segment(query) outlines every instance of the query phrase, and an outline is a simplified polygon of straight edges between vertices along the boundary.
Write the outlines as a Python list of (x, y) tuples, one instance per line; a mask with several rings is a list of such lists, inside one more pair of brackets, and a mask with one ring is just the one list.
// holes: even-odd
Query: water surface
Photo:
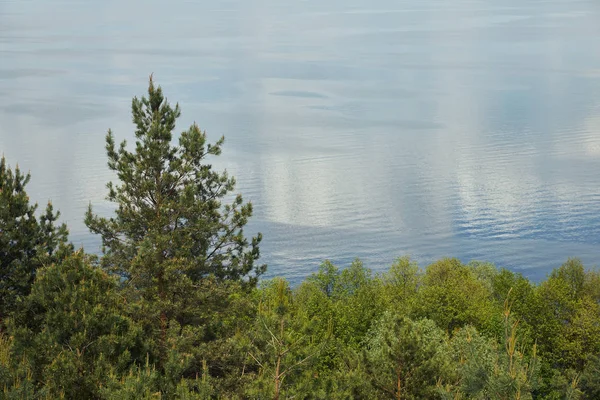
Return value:
[(598, 263), (600, 231), (600, 5), (597, 0), (410, 0), (200, 1), (0, 0), (0, 151), (34, 175), (28, 192), (42, 204), (50, 198), (68, 223), (75, 242), (98, 252), (98, 240), (88, 234), (81, 220), (89, 201), (102, 213), (110, 212), (104, 185), (110, 178), (103, 147), (105, 131), (110, 127), (118, 138), (132, 138), (130, 98), (143, 94), (152, 71), (169, 98), (182, 104), (181, 130), (196, 120), (214, 139), (226, 135), (225, 154), (213, 163), (238, 177), (238, 190), (255, 204), (255, 217), (247, 232), (263, 231), (262, 254), (271, 274), (285, 275), (293, 281), (308, 275), (327, 257), (342, 265), (359, 256), (374, 270), (386, 269), (397, 256), (409, 254), (423, 265), (442, 256), (487, 260), (538, 279), (572, 255), (592, 266)]

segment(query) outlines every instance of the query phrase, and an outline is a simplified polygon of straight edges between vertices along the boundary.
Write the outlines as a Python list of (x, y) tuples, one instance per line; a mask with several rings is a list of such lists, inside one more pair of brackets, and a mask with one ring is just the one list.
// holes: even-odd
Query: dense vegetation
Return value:
[(108, 200), (117, 205), (113, 217), (95, 215), (91, 207), (84, 218), (88, 228), (102, 237), (103, 251), (100, 257), (75, 249), (68, 242), (66, 226), (56, 224), (59, 216), (50, 205), (39, 218), (24, 189), (30, 177), (10, 168), (2, 158), (0, 170), (0, 398), (13, 399), (398, 399), (600, 399), (600, 272), (586, 270), (578, 260), (569, 260), (537, 285), (517, 273), (476, 262), (466, 265), (455, 259), (443, 259), (421, 269), (408, 258), (400, 258), (384, 273), (374, 274), (358, 260), (342, 270), (326, 260), (318, 271), (295, 288), (281, 278), (258, 282), (266, 266), (258, 264), (261, 235), (248, 239), (242, 231), (252, 213), (252, 206), (233, 194), (235, 180), (212, 169), (206, 158), (220, 154), (223, 139), (208, 145), (205, 134), (195, 124), (179, 135), (175, 145), (173, 134), (180, 107), (171, 107), (151, 79), (147, 97), (132, 100), (136, 143), (131, 151), (125, 142), (116, 147), (112, 131), (106, 137), (109, 168), (115, 172), (119, 182), (108, 185)]

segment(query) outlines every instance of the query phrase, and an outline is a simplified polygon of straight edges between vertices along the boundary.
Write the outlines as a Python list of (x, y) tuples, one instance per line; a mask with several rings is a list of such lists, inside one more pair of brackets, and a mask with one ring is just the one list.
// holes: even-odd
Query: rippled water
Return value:
[(131, 138), (130, 100), (145, 91), (147, 77), (152, 71), (170, 99), (179, 101), (183, 110), (181, 129), (195, 120), (215, 139), (223, 133), (227, 139), (224, 155), (213, 163), (237, 176), (239, 190), (255, 204), (255, 217), (248, 233), (261, 229), (265, 237), (262, 252), (271, 272), (296, 280), (315, 270), (322, 259), (329, 258), (343, 265), (358, 256), (376, 270), (387, 268), (396, 256), (409, 254), (423, 264), (443, 256), (488, 260), (538, 279), (572, 255), (591, 265), (598, 264), (600, 233), (600, 3), (596, 0), (403, 0), (114, 1), (0, 0), (0, 152), (33, 173), (30, 196), (42, 203), (51, 198), (70, 226), (73, 241), (97, 252), (99, 242), (88, 234), (81, 220), (88, 202), (107, 213), (104, 184), (110, 179), (103, 147), (105, 130), (111, 126), (118, 138)]

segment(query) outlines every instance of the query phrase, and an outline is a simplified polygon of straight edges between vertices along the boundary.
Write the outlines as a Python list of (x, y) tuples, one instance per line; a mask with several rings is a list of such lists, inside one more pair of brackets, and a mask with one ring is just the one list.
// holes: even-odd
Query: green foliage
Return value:
[[(128, 304), (131, 289), (96, 266), (80, 251), (60, 263), (41, 269), (29, 295), (20, 304), (8, 326), (10, 335), (0, 339), (0, 382), (4, 387), (3, 398), (196, 399), (258, 398), (333, 399), (505, 399), (594, 399), (598, 397), (598, 350), (600, 311), (589, 286), (594, 274), (585, 270), (579, 292), (558, 272), (536, 287), (516, 273), (491, 270), (489, 266), (457, 264), (430, 267), (424, 275), (407, 259), (398, 260), (387, 273), (375, 277), (358, 261), (343, 271), (326, 262), (320, 271), (295, 288), (279, 278), (264, 282), (259, 289), (250, 291), (240, 282), (206, 278), (197, 283), (197, 290), (189, 292), (184, 319), (172, 318), (165, 333), (164, 357), (160, 363), (152, 355), (161, 342), (160, 336), (149, 336), (143, 314), (152, 312), (153, 306), (140, 301)], [(461, 299), (460, 307), (450, 308), (447, 302), (419, 304), (425, 291), (431, 293), (432, 287), (448, 296), (462, 288), (479, 290)], [(457, 328), (450, 330), (445, 319), (438, 321), (417, 316), (424, 311), (436, 317), (453, 310)], [(472, 318), (484, 328), (467, 323), (475, 309), (487, 312), (484, 319)], [(489, 321), (500, 321), (500, 329), (489, 330)], [(466, 299), (483, 303), (469, 305)]]
[(23, 399), (32, 399), (36, 397), (35, 384), (32, 378), (31, 370), (26, 360), (22, 358), (20, 362), (12, 356), (12, 340), (3, 334), (0, 334), (0, 389), (3, 389), (0, 393), (0, 399), (12, 400)]
[(464, 265), (457, 259), (443, 259), (429, 266), (423, 278), (423, 287), (419, 289), (416, 311), (416, 315), (431, 319), (440, 327), (450, 334), (456, 329), (470, 324), (484, 330), (494, 330), (494, 318), (498, 310), (493, 304), (490, 290), (487, 283), (483, 282), (470, 267)]
[(531, 307), (534, 300), (534, 293), (535, 289), (531, 282), (520, 274), (502, 268), (492, 279), (492, 292), (494, 300), (497, 304), (503, 304), (506, 298), (510, 296), (511, 313), (528, 326), (533, 322), (528, 319), (531, 315)]
[(448, 341), (446, 334), (433, 321), (425, 319), (415, 321), (386, 312), (373, 328), (366, 342), (367, 349), (366, 354), (367, 367), (371, 383), (380, 394), (380, 396), (398, 399), (419, 399), (426, 398), (431, 399), (438, 398), (437, 385), (452, 378), (452, 368), (450, 364)]
[(418, 265), (407, 257), (403, 257), (396, 260), (392, 265), (388, 273), (382, 276), (383, 289), (388, 307), (393, 309), (397, 312), (402, 312), (408, 315), (411, 314), (414, 308), (421, 280), (421, 276)]
[(532, 309), (531, 323), (540, 347), (542, 357), (548, 361), (553, 368), (565, 369), (572, 369), (581, 372), (586, 362), (588, 355), (600, 353), (600, 328), (599, 324), (600, 306), (597, 300), (589, 294), (589, 290), (586, 286), (587, 277), (582, 265), (576, 260), (570, 260), (552, 273), (550, 277), (537, 288)]
[(339, 269), (328, 260), (325, 260), (321, 265), (318, 272), (313, 274), (307, 278), (306, 283), (312, 284), (321, 291), (327, 297), (331, 297), (334, 295), (339, 277), (340, 272)]
[(161, 374), (147, 363), (144, 367), (133, 366), (127, 374), (120, 377), (112, 373), (106, 385), (100, 388), (100, 398), (114, 400), (135, 400), (139, 399), (146, 400), (168, 399), (181, 400), (205, 400), (213, 398), (213, 390), (207, 374), (203, 374), (202, 378), (188, 379), (181, 379), (176, 385), (172, 393), (167, 393), (161, 390)]
[(139, 399), (146, 400), (154, 400), (163, 398), (159, 388), (160, 375), (156, 370), (147, 363), (144, 368), (133, 366), (126, 375), (121, 376), (111, 373), (106, 383), (99, 389), (101, 398), (120, 400), (135, 400)]
[(303, 379), (303, 372), (311, 364), (322, 349), (325, 338), (321, 337), (317, 341), (315, 336), (311, 335), (315, 317), (311, 318), (310, 314), (300, 312), (288, 283), (282, 279), (278, 278), (264, 284), (262, 290), (253, 337), (253, 342), (255, 349), (250, 351), (249, 355), (256, 363), (259, 368), (255, 381), (247, 393), (249, 396), (268, 397), (279, 399), (281, 395), (295, 390), (294, 386)]
[(567, 287), (567, 291), (572, 298), (576, 299), (581, 297), (585, 283), (585, 271), (583, 265), (579, 259), (569, 259), (567, 262), (557, 269), (552, 271), (550, 275), (550, 280), (557, 280), (563, 282)]
[(30, 174), (23, 175), (18, 167), (13, 170), (8, 166), (3, 156), (0, 160), (0, 332), (3, 328), (4, 319), (14, 311), (18, 300), (28, 294), (36, 274), (37, 269), (46, 264), (58, 261), (73, 250), (67, 243), (67, 237), (68, 233), (65, 225), (56, 226), (60, 213), (53, 210), (52, 204), (48, 203), (44, 214), (36, 218), (37, 204), (30, 204), (25, 188), (30, 180)]
[(580, 388), (581, 382), (581, 376), (575, 371), (571, 369), (561, 370), (554, 368), (547, 362), (541, 359), (540, 368), (540, 384), (532, 393), (533, 399), (556, 400), (574, 400), (582, 398), (583, 393)]
[[(210, 342), (224, 343), (220, 334), (233, 335), (231, 331), (224, 333), (218, 317), (230, 303), (228, 290), (230, 283), (251, 290), (266, 267), (257, 264), (261, 234), (248, 240), (242, 231), (252, 213), (252, 204), (243, 202), (241, 195), (234, 196), (230, 204), (225, 201), (232, 197), (235, 181), (225, 173), (215, 172), (206, 159), (221, 154), (223, 137), (213, 144), (208, 143), (206, 135), (195, 123), (179, 135), (176, 144), (174, 134), (176, 122), (180, 115), (179, 105), (171, 106), (150, 77), (147, 97), (133, 98), (132, 111), (136, 141), (134, 149), (129, 151), (125, 140), (118, 147), (111, 131), (105, 136), (109, 168), (116, 173), (119, 183), (108, 183), (108, 200), (118, 205), (114, 217), (95, 216), (90, 205), (84, 221), (92, 232), (101, 235), (104, 254), (100, 262), (105, 269), (122, 277), (123, 292), (133, 319), (141, 323), (151, 360), (167, 378), (162, 383), (161, 389), (170, 393), (181, 378), (199, 372), (201, 360), (209, 357), (204, 354)], [(210, 370), (219, 374), (228, 368), (211, 365)]]
[(359, 260), (355, 260), (350, 266), (342, 271), (336, 281), (333, 295), (334, 303), (334, 310), (333, 327), (335, 334), (342, 342), (355, 348), (359, 348), (372, 325), (380, 316), (384, 312), (385, 304), (380, 280), (374, 278), (371, 271)]
[(39, 386), (43, 384), (43, 393), (53, 397), (64, 396), (71, 399), (96, 398), (99, 385), (106, 381), (108, 371), (112, 369), (118, 373), (127, 370), (138, 354), (140, 330), (124, 313), (124, 300), (117, 290), (117, 280), (96, 267), (91, 266), (86, 256), (81, 252), (77, 252), (60, 263), (39, 269), (30, 294), (25, 298), (9, 325), (9, 332), (13, 338), (12, 349), (15, 359), (24, 359), (31, 370), (32, 379)]
[(581, 376), (581, 389), (584, 394), (583, 399), (588, 400), (596, 399), (600, 398), (600, 353), (589, 355), (585, 367)]
[(520, 399), (531, 399), (533, 390), (538, 385), (539, 365), (535, 344), (529, 353), (520, 342), (520, 335), (518, 331), (519, 321), (512, 318), (508, 297), (504, 307), (504, 340), (500, 345), (494, 340), (481, 335), (473, 326), (466, 326), (457, 331), (452, 340), (452, 351), (454, 362), (457, 367), (459, 379), (455, 386), (448, 385), (444, 389), (447, 399), (461, 398), (499, 400)]
[[(241, 195), (236, 196), (231, 204), (221, 204), (234, 188), (235, 180), (224, 173), (214, 172), (210, 164), (205, 164), (207, 157), (220, 155), (224, 137), (213, 144), (207, 143), (206, 134), (195, 124), (180, 134), (177, 144), (172, 144), (176, 121), (180, 115), (179, 105), (171, 106), (163, 95), (161, 88), (155, 86), (151, 76), (147, 97), (133, 98), (132, 111), (136, 140), (135, 151), (129, 151), (124, 140), (117, 149), (112, 131), (105, 136), (109, 168), (117, 174), (120, 184), (108, 183), (109, 194), (107, 199), (118, 206), (115, 217), (107, 218), (95, 216), (90, 206), (86, 216), (86, 223), (92, 232), (101, 235), (105, 253), (103, 265), (134, 281), (138, 287), (156, 286), (152, 279), (158, 279), (159, 292), (168, 291), (164, 270), (171, 268), (196, 281), (209, 275), (224, 279), (236, 280), (247, 277), (252, 284), (264, 270), (264, 266), (255, 266), (259, 254), (260, 235), (248, 242), (243, 233), (243, 229), (252, 213), (252, 204), (243, 202)], [(185, 268), (180, 264), (180, 260), (185, 260)], [(174, 265), (166, 266), (170, 261)]]

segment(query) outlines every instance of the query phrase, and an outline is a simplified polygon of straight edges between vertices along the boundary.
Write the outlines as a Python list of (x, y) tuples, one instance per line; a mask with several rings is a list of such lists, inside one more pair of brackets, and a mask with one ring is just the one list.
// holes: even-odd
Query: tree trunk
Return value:
[(275, 382), (275, 389), (274, 400), (279, 400), (280, 394), (280, 381), (279, 370), (280, 366), (279, 359), (278, 360), (276, 373)]
[(400, 368), (398, 368), (397, 373), (397, 377), (396, 392), (397, 390), (396, 396), (396, 400), (401, 400), (402, 398), (402, 387), (401, 372)]
[(166, 296), (165, 292), (163, 272), (161, 268), (158, 278), (158, 283), (160, 307), (160, 337), (159, 341), (160, 345), (160, 356), (161, 366), (163, 366), (166, 361), (167, 337), (167, 328), (168, 320), (166, 312), (164, 309), (164, 305)]
[(281, 377), (280, 373), (281, 363), (282, 354), (279, 350), (277, 361), (275, 375), (275, 389), (274, 400), (279, 400), (280, 395)]
[[(282, 377), (280, 373), (281, 367), (281, 363), (283, 355), (283, 349), (279, 349), (278, 352), (276, 368), (275, 375), (275, 389), (274, 400), (279, 400), (280, 395), (281, 379)], [(282, 316), (280, 323), (280, 336), (283, 341), (284, 325), (284, 319)]]
[(167, 318), (166, 314), (163, 309), (162, 311), (161, 309), (160, 321), (161, 337), (160, 341), (161, 343), (161, 349), (162, 357), (160, 358), (166, 358), (166, 352), (167, 330)]

